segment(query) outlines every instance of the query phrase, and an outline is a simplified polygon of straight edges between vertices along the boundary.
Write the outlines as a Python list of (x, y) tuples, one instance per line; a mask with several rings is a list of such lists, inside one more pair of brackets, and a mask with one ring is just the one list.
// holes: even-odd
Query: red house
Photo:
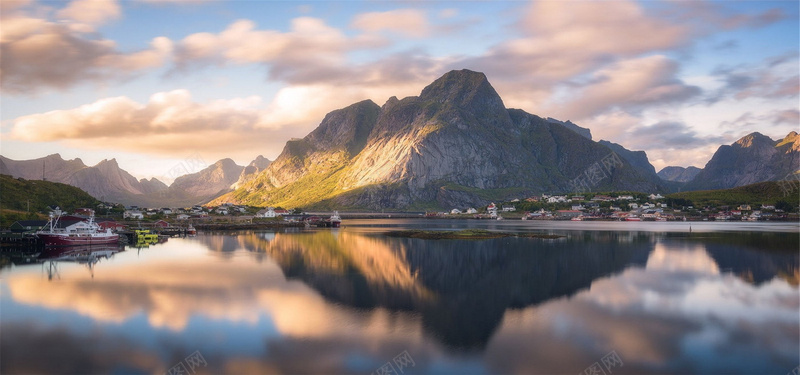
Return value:
[(154, 223), (155, 228), (156, 227), (162, 228), (166, 228), (170, 226), (170, 224), (164, 220), (159, 220)]
[(113, 231), (120, 231), (125, 229), (123, 224), (117, 222), (113, 220), (96, 220), (97, 224), (102, 228), (102, 230), (110, 229)]

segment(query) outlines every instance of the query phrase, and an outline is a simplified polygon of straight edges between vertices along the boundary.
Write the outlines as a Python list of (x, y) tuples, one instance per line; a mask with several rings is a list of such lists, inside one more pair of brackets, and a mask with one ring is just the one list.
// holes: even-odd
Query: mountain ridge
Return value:
[(758, 132), (754, 132), (746, 135), (730, 145), (721, 145), (706, 165), (692, 180), (685, 185), (685, 190), (699, 190), (726, 189), (766, 181), (775, 181), (789, 178), (800, 169), (800, 136), (793, 131), (783, 138), (776, 141)]
[[(591, 169), (601, 173), (599, 161), (615, 154), (611, 149), (560, 123), (546, 120), (517, 109), (508, 109), (483, 73), (460, 70), (447, 73), (423, 89), (420, 95), (398, 99), (392, 96), (382, 107), (370, 101), (363, 101), (329, 113), (316, 129), (303, 138), (288, 141), (279, 157), (254, 179), (211, 203), (232, 202), (260, 205), (405, 209), (424, 206), (477, 205), (512, 195), (549, 191), (567, 191)], [(652, 176), (641, 173), (621, 156), (618, 166), (588, 188), (664, 191), (653, 169)], [(342, 134), (356, 134), (367, 142), (352, 142), (353, 138)]]
[(153, 207), (168, 206), (185, 206), (205, 203), (221, 194), (230, 191), (232, 185), (240, 179), (249, 177), (259, 169), (269, 164), (269, 160), (260, 156), (250, 163), (255, 169), (246, 174), (243, 166), (239, 166), (230, 159), (223, 159), (200, 171), (179, 177), (169, 186), (154, 177), (149, 179), (137, 179), (118, 165), (116, 159), (105, 159), (93, 166), (86, 166), (81, 159), (64, 160), (58, 153), (31, 160), (13, 160), (0, 155), (0, 174), (28, 180), (42, 180), (42, 176), (48, 181), (63, 183), (77, 187), (99, 200), (125, 204)]

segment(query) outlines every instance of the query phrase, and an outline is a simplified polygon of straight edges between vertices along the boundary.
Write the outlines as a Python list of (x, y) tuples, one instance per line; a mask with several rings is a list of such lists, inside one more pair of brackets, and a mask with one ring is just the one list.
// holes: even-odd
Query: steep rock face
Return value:
[(559, 124), (581, 135), (590, 140), (593, 140), (590, 129), (581, 127), (569, 121), (564, 122), (553, 118), (548, 117), (546, 120), (549, 122)]
[[(330, 113), (314, 131), (304, 138), (289, 141), (280, 156), (260, 175), (220, 200), (262, 205), (309, 205), (338, 207), (345, 206), (376, 209), (432, 206), (475, 205), (516, 194), (535, 192), (566, 192), (574, 188), (572, 182), (613, 152), (608, 147), (597, 143), (558, 122), (548, 121), (520, 110), (509, 110), (483, 74), (466, 70), (449, 72), (425, 88), (419, 97), (391, 98), (381, 108), (368, 100)], [(662, 188), (648, 176), (644, 176), (624, 158), (606, 175), (592, 182), (589, 190), (623, 189), (627, 190), (658, 191)]]
[(283, 151), (263, 174), (268, 186), (275, 187), (281, 187), (302, 177), (312, 171), (328, 170), (347, 161), (360, 152), (373, 128), (380, 109), (374, 102), (367, 100), (352, 105), (343, 109), (334, 111), (325, 116), (319, 127), (302, 139), (295, 139), (288, 141)]
[(633, 151), (625, 149), (624, 147), (618, 144), (603, 140), (602, 139), (599, 143), (608, 147), (624, 159), (643, 176), (644, 176), (650, 181), (657, 184), (660, 180), (655, 170), (644, 151)]
[(273, 162), (259, 154), (253, 161), (251, 161), (248, 165), (244, 167), (237, 180), (232, 186), (233, 190), (237, 188), (256, 177), (259, 173), (266, 169), (266, 168)]
[(139, 181), (134, 177), (124, 170), (120, 169), (115, 159), (103, 160), (94, 167), (81, 169), (70, 175), (65, 182), (68, 184), (79, 187), (93, 196), (103, 200), (117, 201), (126, 194), (143, 194)]
[(664, 168), (658, 172), (658, 176), (662, 179), (666, 181), (680, 182), (684, 183), (693, 180), (696, 176), (702, 169), (692, 166), (686, 167), (686, 168), (678, 166), (669, 166)]
[(154, 194), (163, 192), (168, 190), (168, 186), (159, 180), (153, 177), (149, 180), (144, 178), (139, 180), (140, 190), (145, 194)]
[(781, 180), (800, 169), (800, 139), (796, 132), (791, 132), (782, 140), (774, 141), (770, 138), (756, 132), (743, 137), (733, 144), (720, 146), (711, 159), (692, 181), (686, 185), (686, 190), (699, 190), (731, 188), (766, 181)]
[(29, 160), (23, 160), (19, 161), (10, 159), (0, 156), (0, 160), (5, 164), (9, 174), (15, 177), (19, 177), (30, 180), (41, 180), (43, 175), (47, 181), (66, 183), (70, 175), (82, 169), (87, 167), (81, 159), (65, 160), (58, 154), (53, 154), (45, 157)]
[(177, 178), (170, 187), (170, 191), (178, 191), (187, 194), (200, 200), (207, 200), (215, 197), (230, 190), (231, 185), (235, 183), (245, 167), (237, 165), (232, 159), (222, 159), (210, 166), (196, 173), (182, 176)]

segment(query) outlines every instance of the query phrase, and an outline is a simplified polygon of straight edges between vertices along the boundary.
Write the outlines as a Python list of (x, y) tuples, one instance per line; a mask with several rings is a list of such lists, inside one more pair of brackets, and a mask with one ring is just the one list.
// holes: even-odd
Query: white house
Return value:
[(629, 195), (622, 195), (617, 198), (617, 200), (633, 200), (634, 198), (633, 196)]
[(471, 207), (466, 210), (467, 215), (468, 214), (477, 214), (477, 210), (474, 208)]
[(176, 217), (177, 220), (185, 220), (189, 219), (189, 215), (185, 214), (178, 214)]
[(664, 197), (659, 194), (652, 194), (648, 197), (653, 200), (659, 199), (663, 199)]
[(450, 214), (454, 215), (461, 214), (463, 213), (458, 209), (454, 208), (450, 211)]
[(492, 219), (497, 217), (497, 206), (492, 202), (487, 208), (487, 211)]
[(139, 211), (127, 210), (123, 213), (123, 218), (126, 219), (143, 219), (144, 216), (142, 212)]
[(514, 206), (503, 206), (502, 209), (503, 212), (512, 212), (516, 211), (516, 207)]
[(637, 203), (630, 203), (629, 206), (630, 209), (637, 209), (639, 207)]
[(584, 210), (584, 206), (582, 205), (572, 205), (571, 209), (574, 210)]
[(260, 218), (274, 218), (277, 216), (275, 211), (273, 207), (268, 207), (268, 208), (261, 210), (256, 213), (255, 217)]

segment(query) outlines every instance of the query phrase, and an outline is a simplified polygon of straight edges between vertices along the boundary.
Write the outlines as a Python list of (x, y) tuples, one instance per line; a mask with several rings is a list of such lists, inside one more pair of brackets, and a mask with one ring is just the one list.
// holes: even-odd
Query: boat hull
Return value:
[(119, 240), (119, 235), (115, 234), (104, 236), (71, 236), (47, 234), (38, 234), (37, 236), (42, 240), (45, 246), (68, 246), (89, 245), (112, 244), (117, 244)]

